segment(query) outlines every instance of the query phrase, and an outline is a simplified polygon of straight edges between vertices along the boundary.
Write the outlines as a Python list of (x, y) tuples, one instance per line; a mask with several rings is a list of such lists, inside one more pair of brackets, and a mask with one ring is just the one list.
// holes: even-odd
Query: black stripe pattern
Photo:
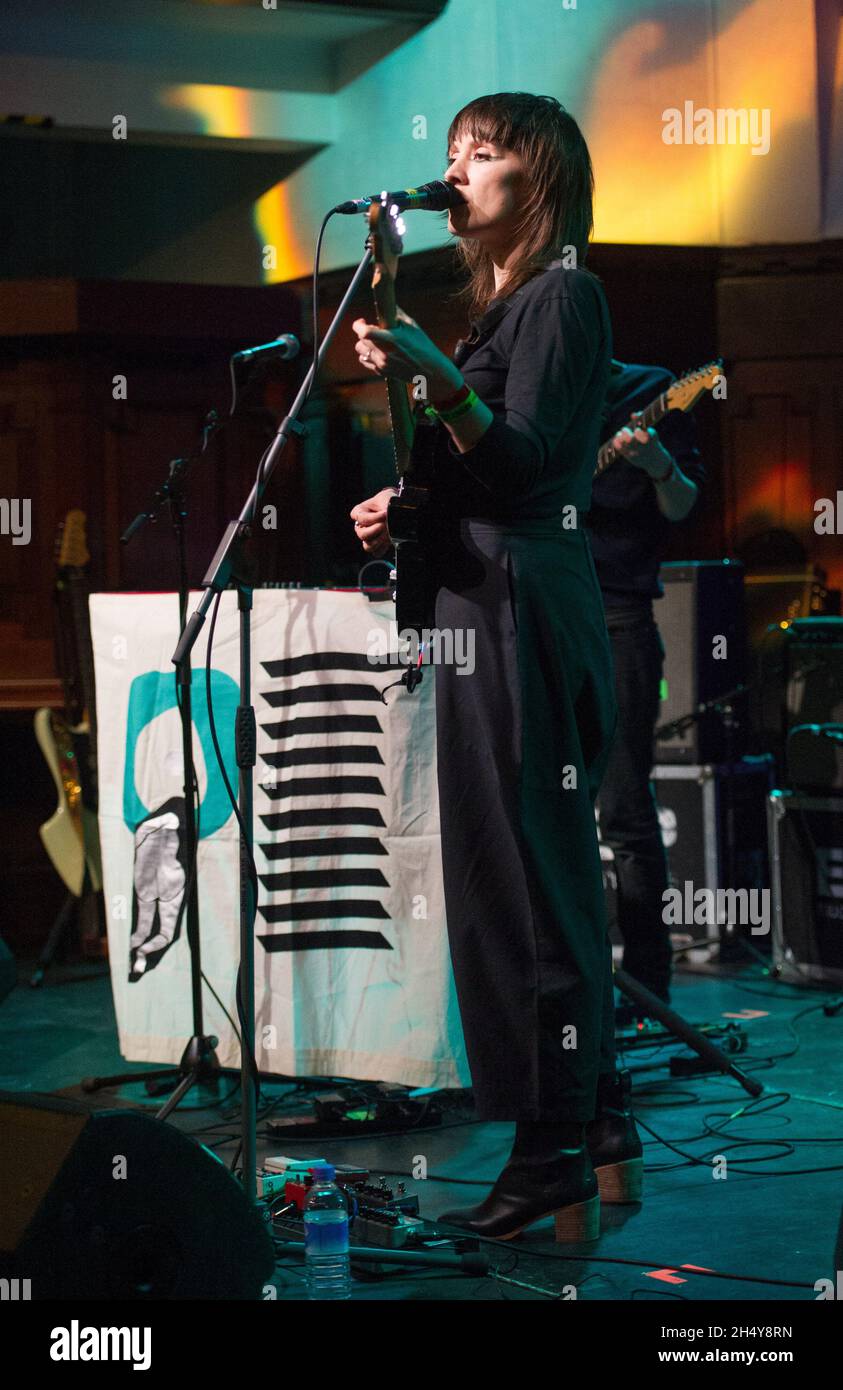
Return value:
[[(275, 809), (259, 815), (262, 831), (257, 840), (268, 867), (259, 876), (261, 885), (258, 940), (267, 952), (325, 949), (393, 950), (380, 925), (390, 920), (383, 898), (390, 886), (383, 862), (389, 851), (378, 832), (384, 828), (383, 738), (381, 688), (392, 681), (400, 663), (393, 659), (372, 662), (361, 652), (317, 651), (300, 656), (262, 663), (268, 681), (260, 690), (258, 757), (258, 782)], [(348, 705), (368, 706), (367, 712), (349, 713)], [(301, 713), (302, 707), (319, 705), (319, 713)], [(349, 671), (364, 679), (348, 680)], [(342, 924), (354, 918), (354, 927)]]

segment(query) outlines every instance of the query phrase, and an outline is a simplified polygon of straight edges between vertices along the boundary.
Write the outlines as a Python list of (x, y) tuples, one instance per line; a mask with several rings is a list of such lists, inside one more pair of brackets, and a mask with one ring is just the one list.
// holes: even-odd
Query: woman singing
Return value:
[[(463, 200), (449, 212), (449, 226), (468, 270), (471, 331), (450, 360), (406, 314), (392, 332), (358, 319), (356, 351), (365, 368), (381, 377), (424, 377), (436, 420), (436, 628), (470, 630), (475, 644), (474, 673), (435, 665), (439, 792), (445, 900), (450, 947), (477, 1112), (481, 1120), (516, 1121), (515, 1141), (509, 1160), (482, 1204), (440, 1218), (480, 1235), (509, 1238), (537, 1219), (555, 1213), (558, 1240), (594, 1240), (599, 1230), (598, 1178), (607, 1200), (631, 1200), (642, 1153), (615, 1071), (613, 993), (594, 803), (615, 727), (613, 676), (602, 602), (582, 516), (588, 510), (612, 345), (609, 316), (599, 282), (582, 267), (592, 226), (593, 175), (587, 146), (575, 121), (553, 97), (504, 92), (472, 101), (455, 116), (449, 132), (447, 173)], [(380, 557), (390, 546), (385, 514), (393, 489), (386, 489), (350, 512), (365, 551)]]

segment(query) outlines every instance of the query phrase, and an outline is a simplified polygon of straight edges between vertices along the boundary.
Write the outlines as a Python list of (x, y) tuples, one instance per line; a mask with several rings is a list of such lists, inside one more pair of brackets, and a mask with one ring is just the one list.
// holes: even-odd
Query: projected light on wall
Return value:
[(266, 124), (268, 104), (272, 102), (272, 94), (247, 90), (237, 87), (206, 84), (184, 84), (166, 89), (161, 96), (162, 104), (171, 108), (185, 110), (197, 118), (197, 129), (210, 136), (229, 138), (269, 138), (273, 131)]
[(311, 275), (313, 267), (312, 263), (313, 253), (312, 246), (304, 246), (295, 233), (295, 220), (290, 205), (290, 191), (284, 183), (279, 183), (267, 191), (254, 205), (254, 223), (262, 251), (266, 247), (267, 263), (263, 264), (263, 276), (265, 283), (283, 282), (288, 279)]
[[(237, 87), (206, 84), (185, 84), (167, 89), (162, 96), (162, 103), (188, 112), (196, 119), (196, 128), (206, 135), (220, 139), (278, 141), (290, 127), (290, 99), (288, 94), (252, 91)], [(312, 249), (296, 233), (296, 222), (289, 209), (288, 190), (280, 181), (254, 202), (252, 216), (262, 280), (266, 283), (281, 282), (311, 273)]]
[[(793, 145), (805, 140), (806, 196), (810, 194), (810, 134), (813, 57), (806, 45), (798, 6), (791, 11), (772, 0), (755, 0), (716, 33), (690, 33), (684, 51), (678, 46), (675, 26), (649, 21), (622, 27), (608, 44), (589, 96), (586, 125), (597, 182), (595, 240), (611, 242), (666, 244), (706, 244), (743, 241), (742, 226), (752, 204), (762, 199), (773, 223), (787, 216), (796, 191), (776, 174), (778, 160), (793, 153)], [(671, 107), (683, 111), (686, 100), (699, 108), (769, 112), (770, 144), (768, 152), (753, 154), (750, 143), (668, 144), (663, 141), (663, 112)]]
[[(815, 109), (816, 53), (804, 41), (808, 0), (736, 0), (704, 6), (688, 0), (674, 6), (653, 0), (642, 20), (639, 0), (615, 0), (600, 10), (598, 44), (593, 21), (570, 31), (575, 48), (557, 68), (556, 85), (545, 53), (544, 77), (534, 87), (557, 94), (579, 119), (589, 143), (596, 177), (595, 240), (606, 243), (737, 245), (756, 240), (760, 215), (773, 240), (795, 239), (817, 233), (821, 220)], [(273, 91), (207, 84), (184, 84), (164, 89), (161, 102), (190, 116), (196, 130), (216, 139), (249, 139), (300, 151), (306, 165), (310, 154), (323, 149), (325, 159), (307, 170), (304, 178), (282, 177), (254, 202), (251, 213), (256, 257), (264, 283), (308, 275), (321, 209), (313, 205), (326, 187), (340, 187), (350, 163), (360, 174), (361, 155), (400, 169), (394, 129), (380, 125), (377, 139), (361, 142), (360, 132), (385, 111), (415, 110), (407, 96), (422, 79), (415, 39), (385, 64), (335, 92)], [(706, 143), (693, 115), (744, 112), (753, 123), (742, 141)], [(690, 143), (666, 143), (664, 113), (672, 108), (684, 113), (691, 103), (686, 130)], [(494, 85), (517, 88), (515, 54), (497, 64)], [(479, 90), (494, 89), (479, 59), (471, 68)], [(419, 226), (419, 250), (434, 244), (427, 227)], [(446, 108), (441, 102), (436, 118), (445, 129)]]
[(773, 527), (782, 527), (803, 538), (813, 531), (815, 490), (811, 483), (807, 463), (788, 461), (772, 463), (753, 480), (743, 480), (734, 515), (736, 534), (740, 537)]

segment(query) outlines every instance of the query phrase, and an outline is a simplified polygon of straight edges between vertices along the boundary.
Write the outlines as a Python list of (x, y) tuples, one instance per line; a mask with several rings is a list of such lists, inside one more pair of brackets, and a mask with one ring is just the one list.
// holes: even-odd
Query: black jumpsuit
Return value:
[(482, 440), (462, 456), (441, 424), (435, 450), (435, 494), (441, 529), (437, 546), (436, 628), (465, 630), (473, 645), (474, 671), (442, 663), (435, 667), (439, 792), (445, 901), (451, 953), (477, 1111), (486, 1120), (589, 1120), (594, 1113), (597, 1074), (615, 1066), (611, 966), (594, 808), (616, 721), (612, 666), (601, 597), (582, 516), (588, 510), (611, 348), (611, 327), (600, 283), (586, 271), (563, 269), (557, 261), (506, 301), (495, 301), (454, 353), (464, 377), (496, 416)]

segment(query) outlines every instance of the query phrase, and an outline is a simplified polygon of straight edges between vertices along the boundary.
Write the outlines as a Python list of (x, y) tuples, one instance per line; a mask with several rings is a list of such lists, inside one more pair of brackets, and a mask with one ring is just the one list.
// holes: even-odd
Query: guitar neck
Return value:
[[(668, 412), (667, 395), (665, 391), (649, 403), (641, 413), (641, 427), (646, 428), (655, 426)], [(596, 473), (600, 473), (616, 460), (619, 456), (610, 439), (605, 442), (598, 451)]]
[(96, 748), (96, 712), (93, 656), (88, 609), (88, 583), (82, 570), (67, 566), (59, 572), (56, 585), (56, 647), (58, 667), (64, 690), (66, 719), (72, 730), (86, 724), (91, 740), (92, 751)]
[(92, 737), (96, 737), (96, 707), (94, 677), (94, 667), (88, 604), (89, 593), (87, 580), (82, 574), (76, 573), (69, 578), (74, 616), (74, 625), (81, 686), (89, 727)]
[[(414, 433), (414, 424), (405, 383), (395, 378), (386, 378), (388, 404), (394, 447), (397, 474), (400, 478), (411, 471), (411, 455)], [(386, 329), (393, 329), (397, 322), (394, 282), (389, 276), (375, 275), (373, 286), (376, 314), (379, 326)]]

